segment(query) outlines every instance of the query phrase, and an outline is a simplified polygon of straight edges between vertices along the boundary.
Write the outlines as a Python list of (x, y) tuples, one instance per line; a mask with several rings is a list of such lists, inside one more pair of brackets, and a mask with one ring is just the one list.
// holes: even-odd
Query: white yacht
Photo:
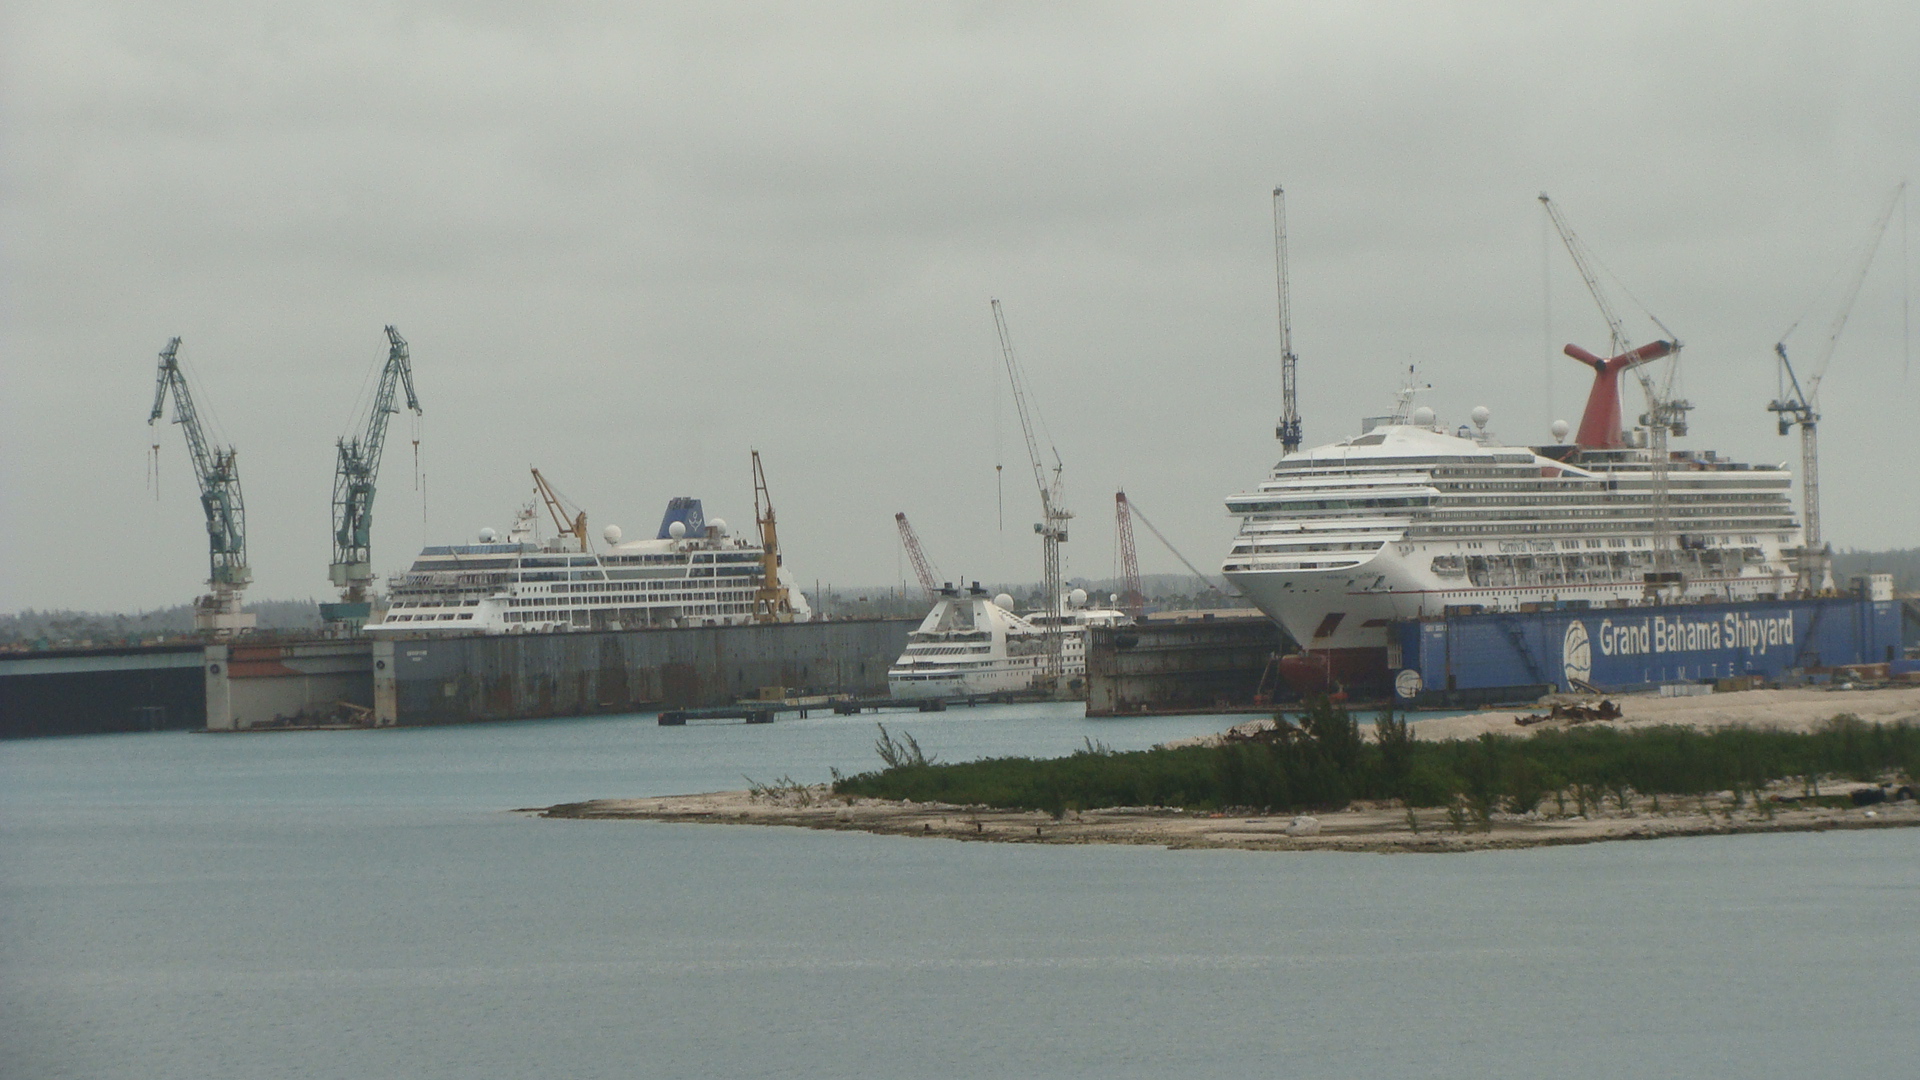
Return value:
[(1052, 612), (1041, 611), (1022, 616), (1014, 613), (1012, 597), (1004, 593), (990, 598), (977, 582), (964, 592), (949, 586), (919, 626), (909, 634), (907, 647), (888, 672), (890, 695), (897, 699), (959, 698), (1028, 692), (1044, 671), (1047, 633), (1056, 624), (1060, 633), (1062, 679), (1066, 688), (1077, 693), (1085, 683), (1088, 627), (1126, 622), (1124, 611), (1088, 607), (1085, 590), (1073, 589)]
[(1243, 522), (1222, 572), (1307, 650), (1282, 660), (1283, 674), (1302, 692), (1376, 683), (1394, 666), (1387, 630), (1392, 621), (1462, 611), (1626, 606), (1640, 603), (1772, 599), (1794, 590), (1802, 532), (1790, 502), (1787, 467), (1731, 462), (1710, 451), (1669, 450), (1665, 469), (1656, 469), (1647, 430), (1621, 431), (1616, 377), (1630, 365), (1601, 361), (1578, 437), (1568, 443), (1566, 423), (1553, 424), (1554, 445), (1505, 447), (1487, 432), (1488, 411), (1473, 410), (1474, 426), (1448, 430), (1428, 407), (1411, 408), (1412, 390), (1403, 390), (1393, 415), (1365, 420), (1358, 436), (1284, 457), (1256, 490), (1227, 498), (1227, 509)]
[[(732, 533), (723, 519), (705, 519), (700, 499), (677, 497), (670, 501), (655, 538), (623, 542), (617, 525), (603, 530), (604, 552), (583, 551), (575, 537), (536, 539), (534, 508), (526, 506), (503, 541), (490, 529), (481, 531), (478, 543), (426, 547), (407, 572), (389, 578), (389, 607), (365, 628), (374, 635), (473, 633), (494, 634), (724, 625), (753, 622), (756, 592), (764, 579), (762, 548), (756, 539)], [(809, 621), (812, 611), (783, 564), (777, 571), (778, 582), (786, 588), (795, 621)]]

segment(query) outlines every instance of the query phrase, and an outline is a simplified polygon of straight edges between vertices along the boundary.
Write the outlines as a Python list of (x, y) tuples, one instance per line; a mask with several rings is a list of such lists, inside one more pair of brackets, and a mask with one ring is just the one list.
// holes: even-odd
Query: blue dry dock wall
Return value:
[(1545, 684), (1568, 690), (1575, 679), (1605, 690), (1623, 690), (1664, 684), (1752, 675), (1776, 678), (1798, 670), (1884, 661), (1898, 655), (1901, 628), (1897, 602), (1840, 599), (1573, 610), (1455, 616), (1398, 625), (1400, 660), (1394, 671), (1396, 696), (1410, 700), (1422, 693)]

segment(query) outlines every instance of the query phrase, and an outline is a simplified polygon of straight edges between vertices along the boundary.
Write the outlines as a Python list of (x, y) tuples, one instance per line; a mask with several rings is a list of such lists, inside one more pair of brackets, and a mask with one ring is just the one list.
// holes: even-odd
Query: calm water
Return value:
[[(740, 788), (743, 776), (812, 780), (873, 765), (871, 717), (662, 729), (646, 717), (385, 732), (224, 736), (156, 734), (0, 743), (0, 1077), (19, 1078), (1015, 1077), (1718, 1076), (1911, 1075), (1919, 1043), (1911, 1007), (1920, 960), (1920, 832), (1665, 841), (1451, 857), (1306, 855), (1002, 846), (758, 828), (535, 820), (507, 810), (587, 797)], [(1086, 721), (1073, 709), (1040, 706), (889, 718), (943, 758), (1072, 751), (1090, 736), (1122, 749), (1217, 728), (1218, 719)]]

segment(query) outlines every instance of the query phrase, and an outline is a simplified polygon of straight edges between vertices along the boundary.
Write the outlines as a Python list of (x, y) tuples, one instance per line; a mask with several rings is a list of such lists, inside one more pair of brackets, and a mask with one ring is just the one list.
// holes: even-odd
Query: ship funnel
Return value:
[(1576, 444), (1585, 449), (1610, 449), (1623, 447), (1622, 432), (1622, 417), (1618, 385), (1620, 373), (1638, 365), (1670, 354), (1675, 346), (1669, 341), (1657, 341), (1611, 358), (1604, 359), (1577, 345), (1569, 344), (1564, 347), (1565, 354), (1593, 368), (1595, 376), (1575, 440)]

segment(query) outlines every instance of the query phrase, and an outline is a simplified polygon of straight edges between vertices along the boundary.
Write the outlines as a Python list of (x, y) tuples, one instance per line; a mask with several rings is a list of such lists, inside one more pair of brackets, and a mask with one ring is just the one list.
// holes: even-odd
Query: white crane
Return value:
[(1874, 225), (1857, 258), (1857, 265), (1843, 292), (1838, 309), (1807, 382), (1803, 385), (1794, 371), (1784, 342), (1800, 324), (1798, 319), (1788, 327), (1774, 347), (1780, 362), (1778, 395), (1766, 408), (1776, 414), (1779, 434), (1784, 435), (1797, 424), (1801, 434), (1804, 540), (1798, 569), (1800, 590), (1809, 594), (1832, 590), (1831, 553), (1823, 540), (1821, 530), (1817, 443), (1817, 393), (1854, 305), (1896, 207), (1901, 203), (1906, 185), (1904, 181), (1895, 189)]
[[(1634, 349), (1622, 321), (1594, 272), (1595, 258), (1569, 226), (1545, 191), (1537, 197), (1559, 234), (1579, 274), (1609, 327), (1611, 357), (1604, 360), (1570, 343), (1563, 351), (1609, 377), (1613, 371), (1632, 369), (1640, 384), (1649, 410), (1639, 418), (1648, 431), (1650, 484), (1652, 489), (1654, 560), (1661, 577), (1649, 579), (1650, 583), (1669, 584), (1673, 581), (1665, 573), (1672, 556), (1672, 521), (1668, 477), (1670, 461), (1668, 435), (1686, 435), (1686, 413), (1694, 406), (1672, 394), (1681, 343), (1651, 311), (1645, 314), (1668, 338)], [(1659, 388), (1644, 369), (1645, 362), (1669, 355), (1674, 357)], [(1583, 419), (1582, 436), (1589, 434), (1589, 424)]]
[(1051, 482), (1039, 451), (1024, 373), (1016, 356), (999, 299), (990, 300), (1003, 357), (1041, 504), (1043, 520), (1033, 527), (1043, 541), (1043, 585), (1047, 618), (1044, 623), (1044, 649), (1041, 672), (1036, 681), (1037, 688), (1052, 692), (1063, 673), (1061, 577), (1059, 545), (1068, 539), (1067, 522), (1074, 516), (1065, 508), (1061, 461), (1056, 447), (1048, 441), (1054, 462)]
[(1274, 212), (1274, 231), (1279, 327), (1281, 343), (1283, 411), (1276, 428), (1276, 435), (1282, 443), (1283, 456), (1297, 452), (1303, 443), (1302, 427), (1297, 405), (1296, 371), (1297, 358), (1293, 351), (1291, 339), (1290, 288), (1284, 190), (1278, 186), (1273, 190)]

